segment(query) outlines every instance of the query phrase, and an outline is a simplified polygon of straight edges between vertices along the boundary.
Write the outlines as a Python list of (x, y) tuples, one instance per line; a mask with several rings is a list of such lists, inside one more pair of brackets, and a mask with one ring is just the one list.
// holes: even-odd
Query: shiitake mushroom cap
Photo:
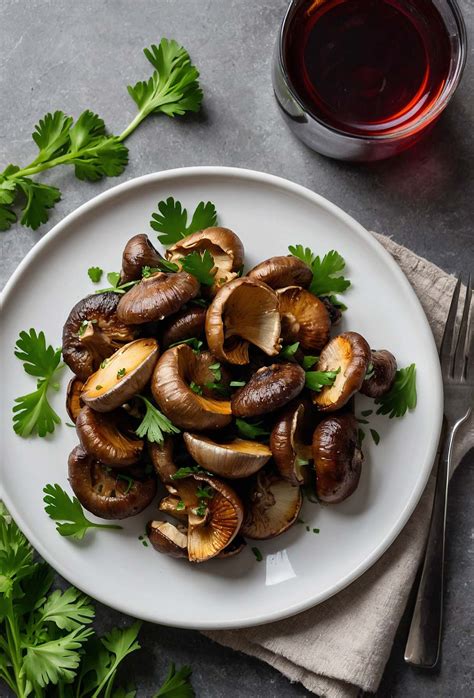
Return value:
[(248, 273), (248, 277), (265, 283), (273, 289), (278, 289), (293, 285), (306, 288), (310, 285), (313, 275), (311, 269), (300, 259), (292, 255), (286, 256), (275, 256), (264, 261), (255, 266)]
[(204, 435), (185, 432), (183, 437), (187, 450), (195, 461), (204, 469), (224, 478), (233, 479), (246, 478), (255, 473), (267, 463), (272, 454), (267, 446), (258, 442), (237, 438), (231, 441), (223, 442), (217, 442)]
[(117, 314), (120, 320), (130, 325), (141, 324), (161, 320), (176, 312), (199, 293), (200, 285), (197, 279), (184, 271), (173, 273), (156, 272), (143, 279), (122, 296), (117, 307)]
[[(68, 458), (68, 478), (75, 495), (84, 508), (100, 518), (111, 519), (123, 519), (136, 515), (145, 509), (152, 501), (156, 492), (156, 478), (152, 476), (147, 476), (144, 471), (142, 477), (132, 476), (132, 471), (128, 472), (129, 478), (121, 480), (120, 473), (107, 467), (93, 456), (85, 452), (81, 446), (76, 446)], [(130, 484), (130, 477), (134, 481)]]
[(196, 305), (189, 305), (172, 315), (163, 322), (162, 343), (163, 348), (165, 349), (172, 345), (187, 339), (194, 338), (200, 339), (204, 336), (207, 308)]
[(314, 432), (313, 439), (313, 450), (314, 466), (316, 474), (316, 492), (319, 500), (329, 503), (338, 503), (343, 501), (355, 491), (359, 482), (363, 457), (358, 440), (358, 432), (357, 421), (353, 414), (347, 412), (343, 414), (328, 416), (319, 423)]
[(142, 278), (142, 269), (146, 266), (153, 268), (159, 267), (164, 260), (162, 256), (155, 248), (146, 234), (137, 234), (128, 240), (123, 251), (122, 258), (122, 268), (120, 282), (122, 284)]
[(392, 353), (387, 350), (379, 350), (371, 352), (370, 362), (373, 368), (372, 375), (364, 380), (360, 389), (361, 393), (369, 397), (376, 399), (381, 397), (389, 392), (395, 380), (397, 368), (397, 362)]
[(260, 368), (243, 387), (234, 393), (231, 400), (232, 412), (236, 417), (253, 417), (272, 412), (282, 407), (296, 397), (303, 390), (305, 383), (305, 372), (297, 363), (284, 362)]
[(308, 482), (310, 477), (309, 465), (312, 461), (312, 435), (318, 421), (315, 408), (310, 404), (309, 400), (300, 399), (289, 405), (276, 417), (270, 438), (270, 446), (275, 464), (281, 476), (294, 485), (300, 485)]
[(69, 382), (67, 387), (66, 404), (66, 409), (71, 421), (75, 424), (78, 415), (84, 404), (81, 399), (81, 393), (84, 383), (74, 376)]
[(79, 413), (76, 420), (76, 431), (83, 450), (105, 465), (117, 468), (125, 468), (138, 462), (141, 456), (144, 445), (143, 440), (139, 439), (132, 434), (126, 423), (127, 419), (125, 412), (115, 412), (104, 414), (95, 411), (88, 406), (84, 406)]
[(117, 314), (117, 309), (120, 299), (119, 294), (108, 292), (88, 296), (74, 305), (64, 325), (62, 339), (62, 352), (64, 361), (80, 380), (85, 381), (95, 371), (99, 368), (101, 362), (110, 356), (118, 349), (135, 338), (137, 329), (120, 320)]
[(161, 520), (153, 520), (148, 522), (146, 528), (148, 537), (152, 546), (159, 552), (177, 558), (187, 558), (187, 546), (188, 540), (186, 527), (179, 524), (173, 524), (167, 521)]
[(254, 478), (248, 490), (244, 501), (246, 513), (241, 529), (241, 534), (246, 537), (254, 539), (267, 539), (276, 537), (290, 528), (296, 520), (302, 507), (302, 496), (300, 488), (294, 486), (280, 476), (271, 472), (260, 471)]
[(303, 351), (318, 352), (327, 344), (330, 335), (331, 323), (327, 309), (323, 302), (307, 290), (296, 286), (291, 286), (277, 290), (281, 319), (281, 330), (283, 339), (287, 343), (299, 342), (300, 347)]

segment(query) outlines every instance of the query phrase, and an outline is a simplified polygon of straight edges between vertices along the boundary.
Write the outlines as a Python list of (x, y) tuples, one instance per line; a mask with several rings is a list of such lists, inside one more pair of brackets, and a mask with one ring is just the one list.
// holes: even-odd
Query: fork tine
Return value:
[(467, 355), (469, 335), (470, 337), (470, 327), (472, 319), (470, 315), (470, 310), (472, 293), (471, 284), (471, 275), (469, 275), (464, 304), (462, 317), (460, 322), (454, 359), (454, 376), (457, 378), (464, 378), (466, 374), (468, 353)]
[(441, 345), (440, 352), (440, 358), (443, 375), (447, 376), (451, 374), (451, 367), (453, 356), (452, 348), (453, 344), (455, 326), (461, 282), (460, 278), (458, 278), (453, 294), (447, 320)]

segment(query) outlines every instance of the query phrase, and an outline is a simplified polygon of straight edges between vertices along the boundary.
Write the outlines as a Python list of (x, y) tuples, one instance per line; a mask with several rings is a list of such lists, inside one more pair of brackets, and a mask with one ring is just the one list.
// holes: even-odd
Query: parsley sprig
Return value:
[(145, 405), (146, 411), (144, 416), (135, 433), (141, 438), (146, 438), (149, 442), (162, 444), (164, 440), (164, 433), (176, 434), (181, 431), (176, 427), (171, 422), (152, 402), (142, 395), (138, 395)]
[(410, 366), (397, 370), (394, 383), (390, 391), (374, 401), (381, 406), (377, 409), (377, 414), (387, 415), (391, 418), (404, 416), (408, 410), (413, 410), (416, 406), (417, 402), (416, 379), (416, 367), (413, 362)]
[(331, 301), (342, 309), (346, 309), (344, 305), (340, 303), (334, 294), (343, 293), (349, 288), (351, 282), (339, 273), (345, 269), (345, 261), (341, 255), (336, 251), (332, 250), (322, 257), (317, 256), (312, 252), (310, 248), (305, 248), (300, 244), (288, 248), (291, 254), (297, 257), (307, 264), (311, 269), (313, 277), (309, 288), (310, 292), (317, 296), (329, 296)]
[[(91, 625), (95, 615), (95, 609), (89, 598), (73, 587), (52, 591), (54, 572), (47, 564), (36, 559), (32, 548), (9, 515), (4, 506), (0, 504), (0, 683), (5, 683), (18, 698), (51, 695), (80, 698), (134, 698), (136, 692), (115, 686), (117, 671), (125, 657), (140, 649), (137, 639), (141, 624), (137, 622), (127, 627), (113, 629), (102, 637), (95, 636)], [(191, 668), (184, 666), (177, 670), (172, 663), (164, 682), (153, 698), (194, 698), (194, 692), (190, 683)]]
[(170, 117), (198, 111), (201, 105), (203, 95), (198, 82), (199, 75), (186, 50), (175, 41), (163, 38), (159, 44), (143, 50), (154, 70), (150, 78), (127, 88), (130, 95), (138, 107), (138, 113), (119, 136), (110, 135), (103, 120), (89, 109), (85, 111), (75, 120), (61, 111), (46, 114), (36, 125), (32, 137), (38, 148), (38, 154), (30, 164), (22, 168), (10, 163), (0, 174), (0, 230), (8, 230), (17, 219), (15, 208), (20, 203), (22, 208), (21, 224), (35, 229), (48, 220), (48, 212), (61, 198), (61, 191), (56, 187), (38, 182), (31, 177), (46, 170), (62, 165), (72, 165), (77, 179), (94, 182), (103, 178), (121, 175), (128, 163), (128, 148), (122, 143), (147, 116), (153, 113), (163, 113)]
[(13, 408), (13, 427), (16, 433), (24, 438), (34, 434), (43, 437), (54, 431), (55, 427), (61, 420), (48, 401), (48, 393), (50, 389), (58, 390), (59, 386), (56, 380), (58, 371), (62, 368), (60, 349), (54, 349), (51, 345), (47, 345), (44, 333), (31, 328), (28, 332), (24, 331), (20, 332), (14, 353), (17, 358), (24, 362), (24, 371), (37, 379), (37, 389), (30, 393), (16, 398)]
[(198, 204), (192, 216), (191, 220), (188, 225), (188, 212), (182, 205), (180, 201), (176, 201), (172, 196), (167, 199), (159, 201), (157, 205), (158, 211), (153, 213), (150, 223), (151, 228), (159, 233), (158, 238), (161, 243), (165, 245), (172, 245), (188, 235), (203, 229), (217, 225), (217, 213), (214, 204), (209, 201), (206, 203), (202, 201)]
[(56, 521), (56, 530), (62, 536), (70, 537), (77, 540), (81, 540), (89, 529), (97, 528), (114, 529), (121, 529), (121, 525), (111, 524), (101, 524), (93, 522), (86, 518), (82, 506), (76, 497), (70, 497), (68, 494), (58, 483), (46, 485), (43, 490), (44, 494), (45, 511), (52, 520)]
[(337, 376), (341, 369), (339, 368), (335, 371), (306, 371), (306, 387), (315, 392), (320, 392), (324, 386), (331, 386), (334, 382)]

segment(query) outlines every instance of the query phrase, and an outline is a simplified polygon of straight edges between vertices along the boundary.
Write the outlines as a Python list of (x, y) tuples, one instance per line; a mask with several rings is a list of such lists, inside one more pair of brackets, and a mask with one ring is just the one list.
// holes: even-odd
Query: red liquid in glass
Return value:
[(289, 23), (283, 50), (284, 63), (292, 86), (304, 105), (314, 116), (330, 126), (348, 133), (368, 136), (386, 134), (405, 128), (426, 113), (437, 99), (447, 79), (451, 56), (450, 42), (444, 22), (431, 0), (308, 0), (299, 7)]

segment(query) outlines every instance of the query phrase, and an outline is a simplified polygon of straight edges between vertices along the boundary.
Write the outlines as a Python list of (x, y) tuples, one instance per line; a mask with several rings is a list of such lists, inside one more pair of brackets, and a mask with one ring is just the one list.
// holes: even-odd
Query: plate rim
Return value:
[(38, 553), (62, 577), (95, 600), (128, 615), (132, 615), (146, 621), (180, 628), (204, 630), (235, 629), (265, 624), (293, 616), (322, 603), (347, 587), (375, 564), (394, 542), (412, 515), (426, 487), (436, 455), (441, 430), (443, 413), (443, 387), (437, 349), (430, 325), (419, 299), (407, 278), (393, 257), (360, 223), (338, 206), (305, 186), (279, 176), (255, 170), (230, 166), (204, 165), (168, 169), (143, 175), (115, 185), (91, 198), (65, 216), (32, 247), (9, 278), (0, 294), (0, 308), (2, 309), (24, 271), (40, 252), (81, 216), (125, 191), (129, 192), (151, 182), (178, 179), (183, 176), (223, 176), (270, 185), (309, 200), (341, 220), (379, 254), (383, 257), (400, 285), (408, 292), (418, 309), (425, 333), (428, 337), (427, 356), (435, 368), (431, 395), (437, 415), (437, 423), (433, 425), (433, 440), (421, 465), (418, 480), (390, 532), (356, 567), (329, 590), (324, 590), (306, 599), (281, 609), (256, 616), (235, 619), (231, 621), (204, 621), (197, 623), (174, 622), (171, 618), (160, 619), (153, 613), (143, 612), (138, 615), (124, 603), (111, 603), (105, 595), (95, 593), (92, 583), (77, 584), (49, 550), (22, 519), (16, 507), (0, 484), (0, 500), (3, 500), (16, 523)]

